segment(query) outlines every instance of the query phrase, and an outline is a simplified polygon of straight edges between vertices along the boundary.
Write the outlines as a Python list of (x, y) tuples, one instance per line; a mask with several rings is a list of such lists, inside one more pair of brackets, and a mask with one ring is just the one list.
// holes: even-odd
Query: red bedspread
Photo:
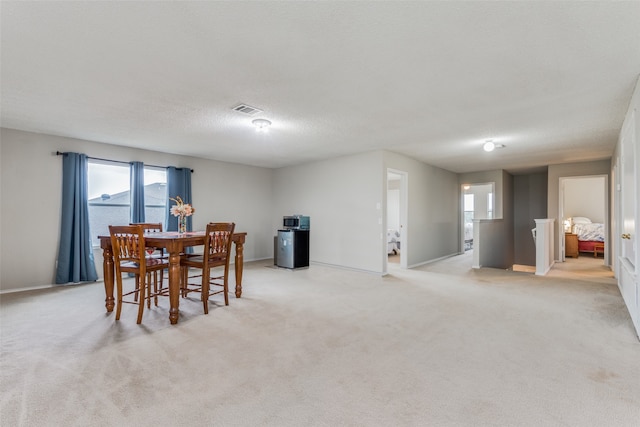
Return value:
[(594, 252), (594, 245), (597, 243), (602, 243), (604, 242), (592, 241), (585, 241), (579, 240), (578, 243), (578, 248), (580, 252)]

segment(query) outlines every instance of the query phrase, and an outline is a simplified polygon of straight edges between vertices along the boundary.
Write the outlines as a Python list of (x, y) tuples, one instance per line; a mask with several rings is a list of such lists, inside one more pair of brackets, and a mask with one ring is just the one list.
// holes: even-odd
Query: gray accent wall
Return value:
[(535, 266), (536, 260), (536, 252), (535, 243), (532, 236), (531, 229), (536, 228), (535, 219), (541, 219), (546, 218), (547, 212), (547, 173), (537, 173), (539, 174), (517, 175), (513, 176), (514, 186), (513, 198), (514, 202), (514, 264)]

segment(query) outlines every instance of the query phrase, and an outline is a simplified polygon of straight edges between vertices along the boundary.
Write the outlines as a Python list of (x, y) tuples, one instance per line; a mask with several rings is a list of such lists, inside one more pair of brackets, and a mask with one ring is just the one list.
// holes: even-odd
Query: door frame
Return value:
[(408, 237), (409, 236), (408, 229), (408, 172), (392, 168), (387, 168), (385, 181), (387, 185), (385, 188), (384, 225), (383, 243), (384, 249), (384, 273), (386, 274), (388, 270), (388, 259), (386, 233), (388, 229), (388, 217), (387, 213), (388, 206), (388, 177), (389, 173), (400, 175), (399, 208), (400, 232), (400, 241), (401, 245), (400, 252), (400, 267), (406, 270), (408, 263), (408, 250), (409, 246)]
[(593, 175), (567, 176), (559, 177), (559, 186), (558, 215), (557, 228), (560, 254), (559, 252), (558, 262), (565, 262), (565, 258), (564, 219), (564, 206), (565, 182), (569, 180), (599, 178), (604, 178), (604, 189), (603, 202), (605, 207), (604, 212), (604, 221), (605, 249), (603, 255), (605, 267), (610, 265), (610, 255), (611, 242), (609, 228), (611, 228), (609, 188), (609, 178), (607, 174), (595, 174)]

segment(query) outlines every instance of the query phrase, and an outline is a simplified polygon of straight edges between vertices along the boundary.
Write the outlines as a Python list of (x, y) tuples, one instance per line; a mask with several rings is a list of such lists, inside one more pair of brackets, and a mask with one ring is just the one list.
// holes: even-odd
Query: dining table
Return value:
[[(168, 271), (168, 282), (170, 306), (169, 317), (171, 324), (178, 324), (179, 312), (180, 288), (180, 259), (186, 248), (205, 245), (205, 231), (195, 231), (182, 233), (174, 232), (149, 232), (144, 234), (146, 246), (162, 249), (167, 253), (169, 262)], [(107, 312), (112, 312), (115, 305), (114, 290), (114, 260), (110, 236), (98, 236), (103, 254), (103, 268), (105, 292), (106, 296), (105, 305)], [(242, 294), (243, 248), (247, 232), (234, 232), (232, 239), (235, 249), (235, 298), (240, 298)]]

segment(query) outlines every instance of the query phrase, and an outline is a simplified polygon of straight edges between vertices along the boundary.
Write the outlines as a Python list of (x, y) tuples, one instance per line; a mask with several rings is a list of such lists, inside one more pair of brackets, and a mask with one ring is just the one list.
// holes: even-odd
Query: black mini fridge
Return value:
[(309, 267), (309, 230), (286, 229), (284, 230), (278, 230), (277, 243), (276, 263), (278, 267), (288, 268), (292, 269)]

